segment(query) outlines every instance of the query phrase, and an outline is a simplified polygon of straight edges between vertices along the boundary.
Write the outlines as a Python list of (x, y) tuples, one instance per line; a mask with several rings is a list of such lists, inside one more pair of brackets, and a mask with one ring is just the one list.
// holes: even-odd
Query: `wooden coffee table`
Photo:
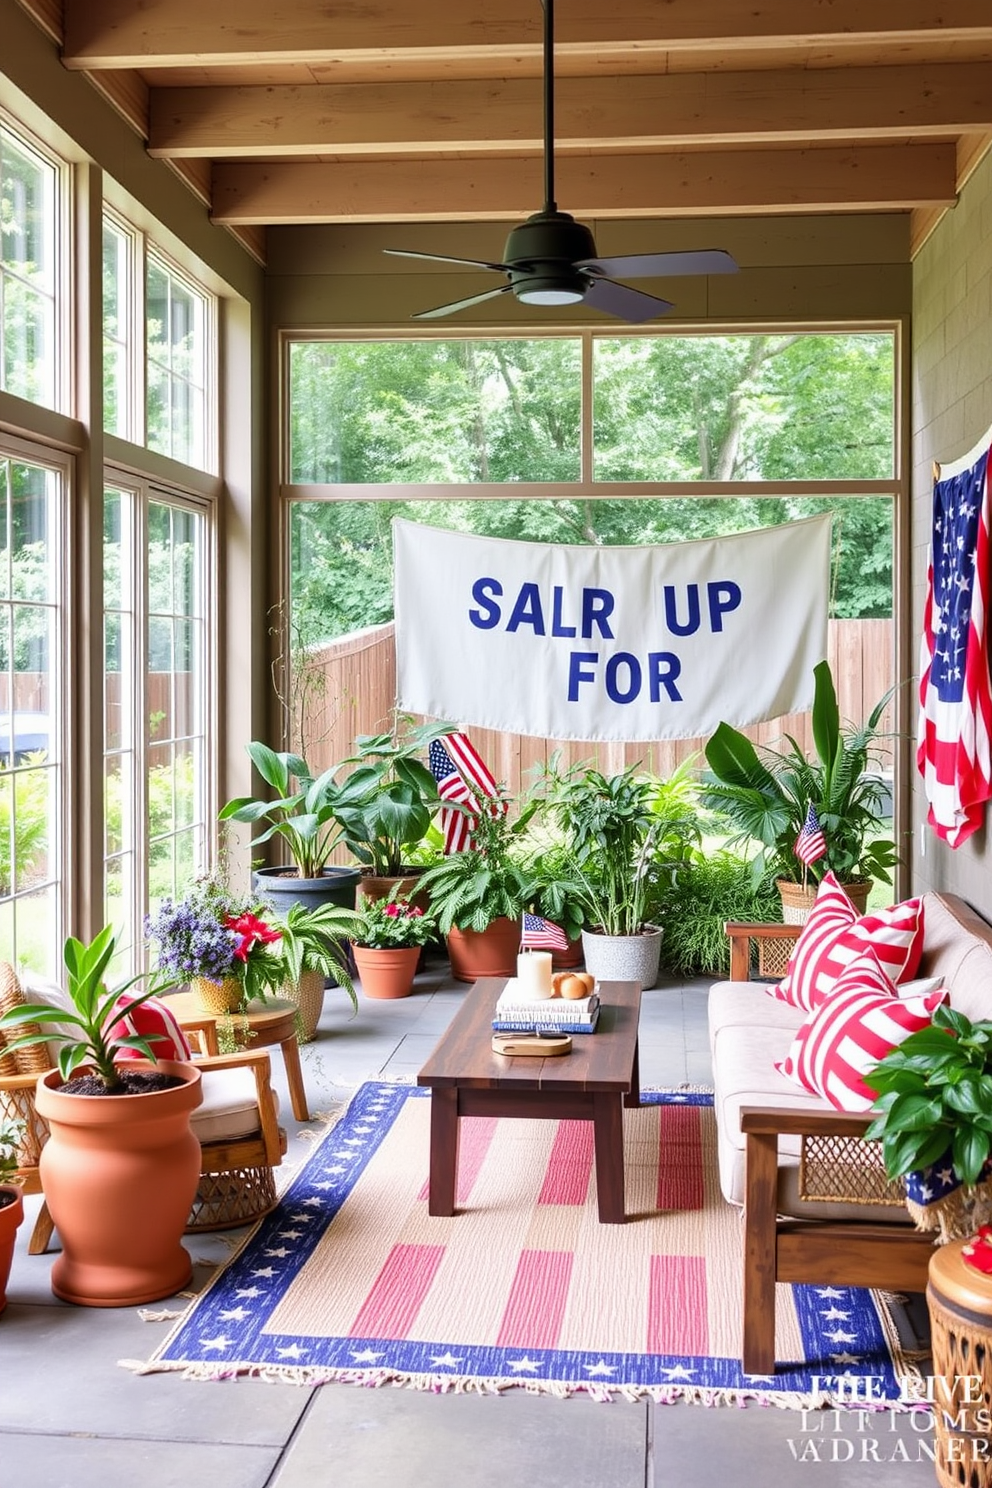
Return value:
[(485, 977), (473, 985), (455, 1017), (417, 1077), (417, 1084), (431, 1088), (430, 1166), (428, 1210), (433, 1217), (454, 1215), (460, 1116), (592, 1120), (593, 1128), (599, 1218), (602, 1223), (625, 1222), (623, 1136), (623, 1107), (639, 1106), (638, 1025), (641, 991), (639, 982), (608, 982), (600, 984), (601, 1010), (596, 1032), (572, 1036), (572, 1052), (565, 1056), (508, 1058), (494, 1053), (491, 1046), (493, 1008), (506, 979)]

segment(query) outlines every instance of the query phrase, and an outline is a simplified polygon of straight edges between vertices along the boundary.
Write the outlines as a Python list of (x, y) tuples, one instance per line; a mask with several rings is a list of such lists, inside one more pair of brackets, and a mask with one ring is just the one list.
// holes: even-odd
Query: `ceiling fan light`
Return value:
[(554, 306), (581, 302), (584, 296), (582, 291), (569, 288), (535, 286), (531, 288), (524, 288), (517, 291), (517, 298), (524, 303), (547, 306)]

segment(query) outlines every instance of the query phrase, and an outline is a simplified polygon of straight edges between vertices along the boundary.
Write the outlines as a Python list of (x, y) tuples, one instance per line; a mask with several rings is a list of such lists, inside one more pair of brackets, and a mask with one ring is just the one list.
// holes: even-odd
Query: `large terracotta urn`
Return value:
[(170, 1296), (189, 1284), (193, 1262), (181, 1242), (200, 1177), (201, 1148), (190, 1126), (190, 1114), (201, 1102), (200, 1071), (188, 1063), (163, 1060), (154, 1065), (137, 1060), (128, 1068), (177, 1075), (183, 1083), (171, 1088), (134, 1094), (98, 1095), (66, 1093), (56, 1069), (38, 1078), (36, 1112), (48, 1122), (51, 1134), (40, 1155), (40, 1176), (50, 1213), (63, 1247), (52, 1268), (51, 1285), (56, 1297), (83, 1305), (110, 1307), (138, 1305)]

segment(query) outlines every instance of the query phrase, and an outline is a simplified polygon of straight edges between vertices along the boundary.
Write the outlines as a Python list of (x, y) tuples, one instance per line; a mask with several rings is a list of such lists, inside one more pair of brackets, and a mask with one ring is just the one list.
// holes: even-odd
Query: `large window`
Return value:
[(41, 972), (53, 972), (61, 936), (65, 863), (62, 737), (67, 702), (63, 645), (65, 604), (63, 563), (66, 468), (25, 456), (12, 444), (0, 447), (0, 954)]
[[(446, 529), (559, 544), (665, 544), (788, 523), (829, 510), (834, 519), (830, 643), (851, 657), (880, 657), (864, 680), (869, 710), (893, 679), (894, 508), (902, 488), (896, 460), (897, 340), (892, 328), (821, 331), (784, 327), (738, 334), (586, 331), (536, 337), (287, 340), (284, 484), (288, 593), (286, 704), (292, 744), (312, 746), (315, 767), (343, 758), (355, 733), (387, 727), (394, 693), (392, 519), (397, 516)], [(680, 741), (679, 758), (698, 753), (702, 740)]]
[(103, 232), (103, 300), (104, 428), (109, 432), (203, 471), (216, 471), (216, 318), (214, 298), (167, 260), (154, 243), (115, 213), (105, 210)]
[(58, 407), (58, 243), (59, 168), (28, 140), (0, 124), (0, 389), (51, 408)]
[(146, 486), (122, 482), (106, 489), (104, 502), (105, 770), (105, 839), (106, 919), (118, 929), (121, 945), (134, 963), (139, 962), (140, 927), (145, 907), (181, 889), (207, 862), (211, 842), (212, 792), (210, 788), (207, 714), (212, 665), (206, 620), (207, 522), (204, 510)]

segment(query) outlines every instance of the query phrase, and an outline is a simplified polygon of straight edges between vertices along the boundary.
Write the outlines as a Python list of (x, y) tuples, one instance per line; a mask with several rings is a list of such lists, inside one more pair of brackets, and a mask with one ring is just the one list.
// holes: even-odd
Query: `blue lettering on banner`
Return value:
[(482, 607), (482, 611), (470, 609), (468, 613), (470, 622), (479, 629), (488, 630), (496, 627), (501, 617), (500, 608), (489, 595), (501, 596), (503, 592), (502, 584), (494, 578), (484, 577), (476, 580), (472, 587), (472, 596)]
[(542, 636), (546, 635), (543, 613), (538, 585), (534, 583), (523, 583), (506, 628), (508, 632), (516, 632), (521, 625), (530, 625), (536, 635)]
[[(574, 651), (569, 654), (567, 701), (578, 702), (581, 687), (601, 683), (609, 700), (623, 706), (637, 699), (646, 687), (650, 701), (679, 703), (684, 700), (677, 684), (683, 665), (675, 651), (648, 651), (645, 660), (626, 650), (610, 654), (601, 668), (599, 651)], [(578, 624), (569, 622), (564, 585), (551, 587), (551, 637), (571, 639), (580, 634), (583, 640), (616, 638), (610, 622), (616, 608), (616, 597), (607, 589), (583, 586), (580, 595)], [(703, 623), (703, 608), (699, 583), (686, 583), (681, 603), (677, 585), (662, 586), (665, 626), (673, 636), (690, 636), (699, 631)], [(536, 638), (549, 634), (540, 584), (526, 580), (520, 586), (504, 627), (509, 634), (528, 628)], [(503, 622), (503, 584), (492, 576), (476, 578), (470, 593), (478, 608), (468, 608), (469, 623), (481, 630), (494, 630)], [(730, 579), (706, 583), (706, 613), (711, 634), (724, 632), (724, 617), (742, 605), (742, 591), (739, 584)]]
[(734, 580), (721, 583), (709, 583), (707, 586), (709, 605), (711, 630), (715, 633), (723, 631), (723, 614), (740, 607), (742, 596), (740, 587)]

